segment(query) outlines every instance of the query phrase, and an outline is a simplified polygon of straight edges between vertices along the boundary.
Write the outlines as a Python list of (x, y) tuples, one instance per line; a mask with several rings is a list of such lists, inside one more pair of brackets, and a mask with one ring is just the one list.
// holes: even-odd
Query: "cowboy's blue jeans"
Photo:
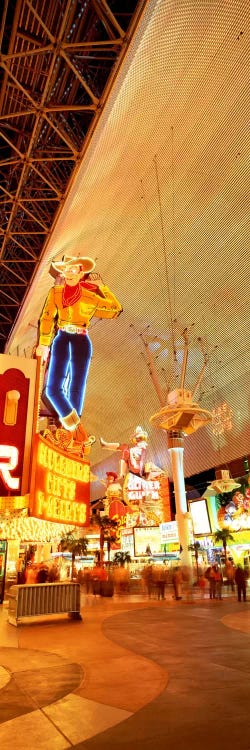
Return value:
[(68, 333), (62, 330), (58, 330), (51, 347), (50, 360), (49, 365), (47, 382), (45, 388), (45, 395), (56, 411), (59, 417), (65, 418), (74, 408), (80, 417), (83, 409), (87, 377), (92, 354), (92, 344), (87, 334)]

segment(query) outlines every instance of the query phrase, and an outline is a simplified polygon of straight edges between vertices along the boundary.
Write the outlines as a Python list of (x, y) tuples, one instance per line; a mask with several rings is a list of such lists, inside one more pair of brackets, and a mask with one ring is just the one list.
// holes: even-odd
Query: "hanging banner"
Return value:
[(78, 458), (51, 445), (42, 436), (37, 434), (34, 443), (34, 454), (32, 466), (32, 474), (30, 500), (30, 515), (49, 521), (80, 526), (88, 526), (90, 509), (90, 469), (89, 462), (84, 458)]

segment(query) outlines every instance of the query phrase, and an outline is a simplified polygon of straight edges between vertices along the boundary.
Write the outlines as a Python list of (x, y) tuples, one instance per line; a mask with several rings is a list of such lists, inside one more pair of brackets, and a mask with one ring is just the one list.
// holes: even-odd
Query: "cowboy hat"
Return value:
[(142, 427), (140, 425), (136, 427), (134, 432), (131, 438), (131, 440), (136, 441), (141, 439), (143, 440), (147, 440), (148, 436), (148, 434), (146, 430)]
[(89, 273), (93, 271), (96, 265), (94, 260), (88, 257), (82, 256), (77, 257), (67, 256), (63, 256), (61, 261), (53, 261), (51, 264), (50, 272), (53, 276), (61, 273), (62, 274), (73, 265), (81, 266), (83, 273)]

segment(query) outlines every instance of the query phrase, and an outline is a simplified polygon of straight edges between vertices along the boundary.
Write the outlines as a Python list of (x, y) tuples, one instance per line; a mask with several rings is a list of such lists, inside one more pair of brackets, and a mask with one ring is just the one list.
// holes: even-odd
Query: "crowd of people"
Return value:
[(239, 601), (246, 601), (247, 581), (247, 570), (240, 566), (236, 566), (229, 560), (226, 565), (222, 568), (216, 563), (203, 570), (199, 569), (198, 581), (194, 570), (187, 566), (178, 564), (170, 566), (162, 564), (147, 564), (135, 575), (128, 567), (112, 566), (108, 570), (97, 565), (93, 568), (85, 568), (78, 572), (77, 580), (81, 583), (86, 593), (99, 593), (101, 581), (109, 579), (112, 583), (115, 593), (119, 594), (128, 593), (134, 593), (143, 594), (151, 598), (162, 600), (169, 596), (177, 601), (182, 600), (192, 600), (196, 591), (201, 598), (216, 599), (221, 600), (226, 591), (234, 592), (237, 596)]
[(24, 569), (18, 572), (17, 577), (17, 582), (25, 584), (45, 583), (47, 582), (51, 583), (60, 580), (60, 572), (58, 567), (55, 563), (47, 564), (44, 562), (37, 563), (30, 561)]
[(216, 563), (208, 567), (205, 573), (205, 578), (207, 579), (209, 586), (209, 595), (210, 599), (222, 599), (222, 589), (224, 580), (230, 588), (233, 593), (236, 589), (238, 601), (246, 601), (246, 596), (248, 573), (248, 569), (239, 565), (235, 566), (232, 560), (227, 560), (224, 571), (225, 580), (223, 576), (223, 572)]
[[(93, 567), (85, 567), (79, 570), (73, 570), (73, 579), (79, 582), (86, 593), (99, 594), (102, 583), (107, 581), (112, 582), (113, 588), (117, 594), (130, 593), (140, 593), (152, 598), (164, 600), (167, 594), (177, 601), (182, 599), (189, 600), (193, 599), (194, 592), (198, 590), (200, 597), (204, 598), (221, 600), (226, 591), (233, 592), (239, 601), (246, 601), (247, 589), (248, 570), (240, 564), (236, 566), (230, 558), (223, 567), (216, 563), (211, 564), (204, 570), (199, 567), (197, 579), (197, 571), (184, 565), (179, 564), (171, 565), (147, 563), (135, 576), (128, 566), (119, 566), (115, 565), (107, 568), (97, 564)], [(22, 574), (22, 581), (19, 577), (18, 582), (30, 584), (38, 583), (53, 582), (60, 580), (60, 571), (56, 562), (49, 564), (30, 561)]]

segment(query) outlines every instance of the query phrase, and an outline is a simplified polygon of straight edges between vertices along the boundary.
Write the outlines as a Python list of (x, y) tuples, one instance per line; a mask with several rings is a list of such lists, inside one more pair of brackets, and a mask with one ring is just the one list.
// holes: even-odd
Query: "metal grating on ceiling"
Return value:
[(61, 210), (73, 179), (100, 115), (145, 3), (134, 0), (72, 0), (3, 0), (0, 39), (1, 48), (0, 65), (0, 325), (0, 351), (4, 350), (5, 344), (25, 295), (35, 274), (55, 220)]

